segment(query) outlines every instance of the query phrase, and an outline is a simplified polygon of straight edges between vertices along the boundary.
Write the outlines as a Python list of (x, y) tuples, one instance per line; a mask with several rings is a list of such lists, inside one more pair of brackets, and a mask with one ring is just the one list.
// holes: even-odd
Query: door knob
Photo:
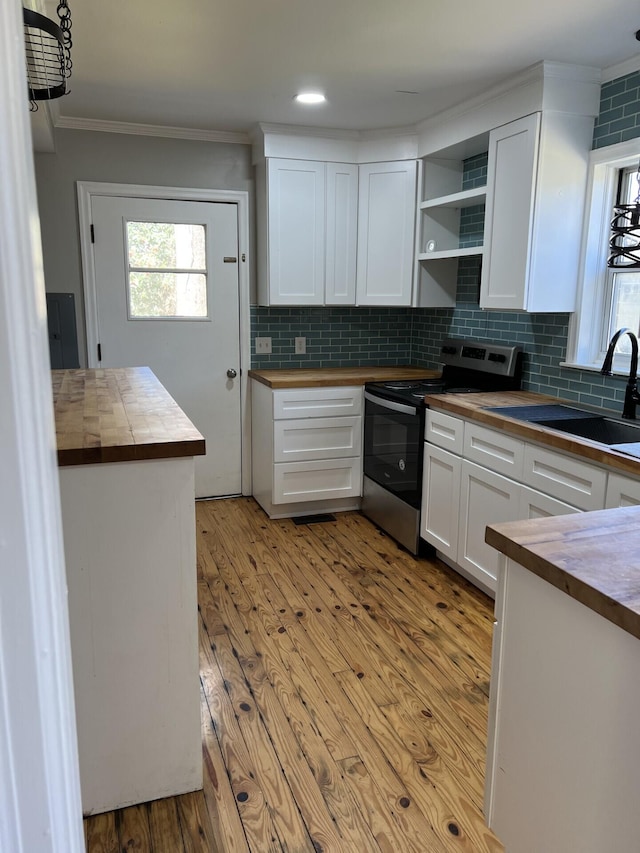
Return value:
[(227, 377), (231, 379), (236, 378), (237, 374), (236, 370), (232, 368), (231, 368), (226, 371), (226, 373)]

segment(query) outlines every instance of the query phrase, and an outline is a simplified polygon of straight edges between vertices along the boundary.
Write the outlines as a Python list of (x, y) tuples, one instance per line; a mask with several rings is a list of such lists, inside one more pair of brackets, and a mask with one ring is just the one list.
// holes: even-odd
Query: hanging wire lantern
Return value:
[(57, 10), (59, 24), (31, 9), (23, 8), (23, 14), (27, 68), (27, 79), (32, 111), (37, 109), (37, 101), (55, 99), (68, 93), (67, 81), (71, 75), (72, 66), (71, 55), (72, 40), (71, 35), (71, 16), (67, 0), (60, 0)]
[(615, 204), (614, 213), (611, 225), (611, 235), (609, 243), (610, 251), (607, 263), (608, 267), (640, 268), (640, 162), (636, 173), (637, 193), (634, 203), (629, 204)]

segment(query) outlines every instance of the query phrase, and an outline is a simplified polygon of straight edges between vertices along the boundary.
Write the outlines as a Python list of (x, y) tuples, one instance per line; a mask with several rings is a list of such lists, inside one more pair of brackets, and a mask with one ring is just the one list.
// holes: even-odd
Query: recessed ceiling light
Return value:
[(326, 98), (323, 94), (315, 92), (308, 92), (304, 93), (300, 93), (295, 96), (294, 100), (300, 103), (309, 105), (310, 104), (319, 104), (325, 102)]

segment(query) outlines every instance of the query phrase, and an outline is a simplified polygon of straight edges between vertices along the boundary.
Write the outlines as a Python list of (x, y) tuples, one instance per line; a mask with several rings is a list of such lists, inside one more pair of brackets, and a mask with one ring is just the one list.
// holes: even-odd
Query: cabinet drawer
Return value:
[(524, 483), (562, 501), (584, 510), (595, 510), (604, 508), (606, 482), (607, 476), (606, 471), (573, 458), (532, 445), (527, 445), (525, 450)]
[(467, 423), (465, 428), (463, 453), (464, 457), (487, 468), (520, 481), (522, 476), (524, 460), (524, 443), (505, 434), (501, 431), (486, 428), (474, 423)]
[(361, 452), (362, 419), (358, 417), (331, 417), (323, 418), (274, 421), (274, 462), (286, 462), (299, 460), (326, 459), (358, 456)]
[(361, 387), (333, 387), (329, 388), (307, 388), (274, 390), (273, 395), (273, 420), (309, 418), (335, 416), (356, 416), (362, 413), (362, 399), (363, 391)]
[(425, 440), (430, 443), (461, 456), (463, 447), (464, 421), (446, 414), (428, 409), (426, 413)]
[(362, 470), (361, 456), (345, 459), (280, 463), (274, 465), (273, 496), (273, 503), (291, 503), (361, 496)]
[(640, 505), (640, 480), (636, 480), (616, 473), (609, 473), (606, 494), (605, 508), (618, 508), (628, 506), (635, 506)]

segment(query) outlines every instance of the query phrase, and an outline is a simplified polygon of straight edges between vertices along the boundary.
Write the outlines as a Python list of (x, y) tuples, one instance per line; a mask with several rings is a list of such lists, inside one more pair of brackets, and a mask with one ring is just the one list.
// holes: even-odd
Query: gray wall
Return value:
[(87, 181), (138, 184), (244, 191), (250, 192), (250, 222), (253, 235), (255, 212), (250, 147), (246, 145), (202, 142), (108, 133), (57, 129), (55, 133), (56, 153), (35, 154), (35, 165), (43, 249), (46, 290), (52, 292), (74, 292), (76, 300), (80, 356), (81, 364), (86, 364), (86, 342), (80, 249), (79, 244), (76, 181)]

